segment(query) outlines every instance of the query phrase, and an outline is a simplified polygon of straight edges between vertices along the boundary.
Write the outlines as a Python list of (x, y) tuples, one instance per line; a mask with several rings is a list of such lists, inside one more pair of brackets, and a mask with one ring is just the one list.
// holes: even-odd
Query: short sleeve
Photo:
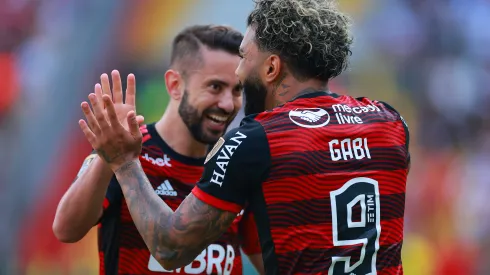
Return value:
[(242, 218), (239, 224), (239, 233), (242, 238), (242, 244), (241, 246), (244, 253), (248, 255), (258, 254), (261, 253), (261, 247), (259, 239), (257, 227), (255, 221), (253, 214), (249, 211), (245, 210)]
[(266, 135), (262, 125), (253, 119), (253, 117), (246, 117), (242, 122), (241, 126), (230, 131), (217, 142), (206, 158), (204, 171), (203, 175), (197, 185), (192, 192), (197, 198), (212, 206), (223, 210), (237, 213), (241, 211), (249, 198), (260, 186), (270, 166), (270, 154), (269, 147)]
[(411, 160), (410, 151), (409, 153), (410, 137), (410, 133), (408, 125), (404, 118), (401, 115), (396, 109), (387, 103), (382, 101), (378, 101), (382, 104), (389, 109), (397, 114), (402, 123), (404, 129), (405, 135), (405, 145), (407, 152), (407, 161), (409, 169), (410, 171)]

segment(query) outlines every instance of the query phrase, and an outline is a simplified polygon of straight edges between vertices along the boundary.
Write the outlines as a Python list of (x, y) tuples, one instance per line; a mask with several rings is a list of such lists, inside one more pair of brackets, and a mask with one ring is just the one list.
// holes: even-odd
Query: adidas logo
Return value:
[(160, 186), (159, 185), (155, 191), (157, 195), (166, 196), (177, 196), (177, 193), (173, 188), (168, 180), (165, 180)]

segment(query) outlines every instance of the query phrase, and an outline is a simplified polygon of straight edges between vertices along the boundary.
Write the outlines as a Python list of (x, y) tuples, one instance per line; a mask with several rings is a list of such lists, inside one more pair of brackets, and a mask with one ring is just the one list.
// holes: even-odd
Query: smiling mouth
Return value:
[(229, 116), (210, 115), (207, 115), (206, 117), (216, 123), (221, 124), (226, 123), (228, 121), (229, 117)]

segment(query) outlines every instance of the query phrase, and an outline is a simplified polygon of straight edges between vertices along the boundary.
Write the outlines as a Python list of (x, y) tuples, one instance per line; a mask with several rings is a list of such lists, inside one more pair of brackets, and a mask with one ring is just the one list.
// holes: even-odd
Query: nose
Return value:
[(234, 105), (232, 91), (230, 90), (223, 93), (221, 93), (221, 95), (220, 99), (218, 103), (218, 107), (223, 110), (227, 113), (229, 114), (233, 113), (235, 108)]

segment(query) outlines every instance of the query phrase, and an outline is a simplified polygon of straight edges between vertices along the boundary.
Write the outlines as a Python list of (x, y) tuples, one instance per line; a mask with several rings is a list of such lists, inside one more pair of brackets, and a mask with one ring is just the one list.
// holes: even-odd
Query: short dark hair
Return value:
[(221, 50), (234, 55), (239, 55), (239, 48), (243, 38), (242, 33), (228, 26), (220, 25), (196, 25), (183, 29), (174, 39), (172, 45), (171, 62), (171, 66), (180, 66), (184, 71), (191, 66), (195, 67), (197, 62), (202, 62), (202, 58), (200, 54), (200, 51), (203, 45), (212, 50)]
[(340, 12), (332, 0), (254, 0), (255, 8), (248, 17), (247, 25), (254, 28), (256, 33), (255, 39), (260, 51), (266, 51), (276, 54), (282, 58), (294, 77), (300, 80), (306, 80), (312, 78), (326, 81), (339, 75), (347, 68), (348, 58), (351, 54), (352, 39), (349, 33), (350, 19)]

